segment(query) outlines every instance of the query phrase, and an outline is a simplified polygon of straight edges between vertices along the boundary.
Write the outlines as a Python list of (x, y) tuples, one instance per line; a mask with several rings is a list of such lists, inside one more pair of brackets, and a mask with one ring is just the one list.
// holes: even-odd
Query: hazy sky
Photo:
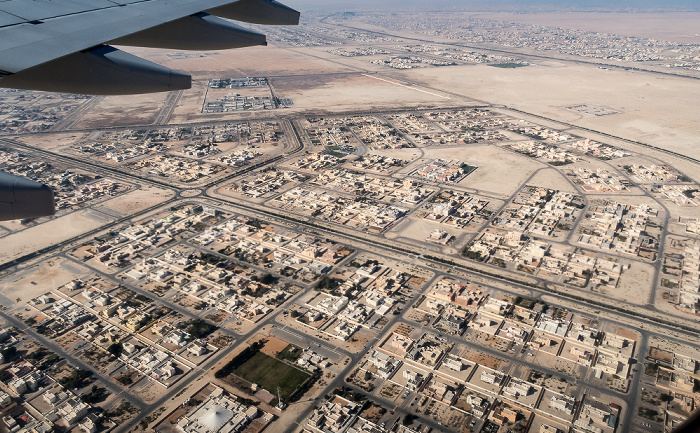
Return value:
[(667, 9), (672, 8), (691, 9), (700, 10), (700, 0), (282, 0), (283, 3), (301, 10), (346, 10), (350, 11), (378, 9), (399, 11), (407, 8), (418, 9), (437, 9), (450, 8), (474, 10), (486, 10), (535, 8), (539, 10), (564, 8), (573, 9)]

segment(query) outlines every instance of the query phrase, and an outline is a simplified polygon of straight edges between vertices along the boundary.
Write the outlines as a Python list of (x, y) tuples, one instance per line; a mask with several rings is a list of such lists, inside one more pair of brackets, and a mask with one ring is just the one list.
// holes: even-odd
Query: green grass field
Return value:
[(281, 393), (282, 399), (285, 403), (292, 394), (304, 381), (310, 377), (310, 374), (286, 364), (261, 352), (258, 352), (234, 370), (234, 374), (252, 383), (255, 383), (269, 392), (276, 395), (277, 388), (279, 385)]
[(499, 64), (489, 64), (489, 66), (491, 66), (501, 68), (516, 68), (528, 66), (527, 64), (519, 63), (501, 63)]
[(294, 362), (302, 355), (302, 351), (299, 347), (289, 344), (286, 348), (277, 355), (277, 359), (282, 360), (286, 360)]

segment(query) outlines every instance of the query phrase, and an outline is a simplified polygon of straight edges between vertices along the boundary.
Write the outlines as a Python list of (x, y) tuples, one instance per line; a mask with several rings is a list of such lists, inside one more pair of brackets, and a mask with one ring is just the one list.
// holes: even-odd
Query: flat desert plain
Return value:
[[(599, 69), (595, 65), (559, 60), (536, 59), (529, 67), (504, 69), (481, 65), (464, 65), (397, 70), (376, 66), (363, 57), (340, 58), (327, 53), (328, 47), (306, 48), (253, 47), (240, 50), (223, 51), (202, 57), (173, 58), (160, 51), (131, 50), (165, 65), (192, 73), (197, 82), (193, 89), (183, 92), (170, 122), (187, 122), (209, 120), (214, 118), (199, 114), (208, 78), (268, 76), (278, 97), (293, 99), (292, 108), (265, 112), (234, 113), (216, 116), (217, 120), (266, 116), (271, 117), (329, 112), (350, 112), (395, 109), (408, 109), (471, 105), (479, 102), (502, 105), (671, 150), (694, 157), (700, 130), (700, 107), (697, 103), (697, 79), (616, 69)], [(89, 127), (119, 125), (129, 118), (131, 123), (148, 123), (158, 112), (163, 96), (145, 96), (137, 98), (106, 97), (94, 114), (88, 115), (76, 126)], [(617, 113), (601, 116), (582, 113), (566, 108), (579, 103), (606, 108)]]
[[(432, 88), (444, 89), (459, 94), (521, 110), (653, 145), (690, 156), (696, 155), (697, 138), (700, 134), (700, 107), (697, 103), (697, 79), (675, 77), (621, 70), (603, 70), (590, 65), (565, 63), (556, 61), (544, 61), (531, 66), (513, 69), (502, 69), (483, 65), (459, 67), (428, 68), (407, 72), (395, 72), (395, 74)], [(604, 116), (582, 115), (565, 107), (579, 104), (610, 107), (619, 113)]]
[(571, 29), (649, 38), (684, 43), (700, 43), (700, 12), (668, 12), (664, 13), (644, 12), (609, 12), (605, 13), (587, 12), (567, 13), (475, 13), (470, 15), (478, 18), (511, 21), (527, 24), (545, 25)]

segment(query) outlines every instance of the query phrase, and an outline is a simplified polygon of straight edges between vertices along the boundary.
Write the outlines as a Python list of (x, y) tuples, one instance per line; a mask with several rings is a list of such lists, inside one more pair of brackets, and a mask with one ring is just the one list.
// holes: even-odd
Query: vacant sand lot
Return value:
[(45, 134), (37, 135), (33, 135), (17, 137), (12, 137), (20, 142), (46, 150), (53, 150), (60, 149), (64, 147), (77, 147), (77, 143), (85, 139), (88, 135), (87, 133), (77, 132), (69, 132), (65, 133)]
[(152, 123), (169, 94), (166, 92), (152, 94), (138, 95), (112, 96), (106, 97), (101, 101), (73, 126), (73, 129), (86, 129), (107, 126), (144, 125)]
[[(466, 67), (428, 68), (403, 72), (392, 72), (396, 76), (436, 88), (449, 89), (453, 92), (499, 104), (650, 144), (691, 156), (695, 156), (697, 139), (700, 134), (700, 107), (697, 103), (697, 96), (700, 83), (696, 80), (620, 70), (601, 70), (593, 66), (551, 61), (543, 61), (534, 66), (511, 69), (502, 69), (483, 65)], [(618, 114), (604, 116), (584, 115), (564, 108), (576, 104), (586, 104), (609, 107), (617, 110)]]
[(636, 304), (643, 305), (648, 303), (651, 289), (654, 284), (654, 270), (652, 265), (639, 262), (631, 262), (630, 268), (624, 271), (621, 276), (617, 286), (608, 288), (603, 286), (599, 288), (600, 293), (606, 294), (612, 296), (616, 299), (623, 299), (628, 302)]
[(275, 85), (280, 97), (291, 98), (294, 102), (293, 110), (315, 111), (321, 108), (332, 112), (343, 111), (361, 111), (382, 110), (397, 107), (429, 108), (462, 103), (464, 98), (457, 100), (441, 92), (431, 91), (402, 82), (372, 75), (355, 75), (328, 76), (321, 80), (314, 79), (315, 85), (301, 85), (299, 78), (275, 79)]
[(576, 189), (570, 182), (565, 175), (556, 169), (552, 168), (539, 170), (528, 183), (535, 186), (545, 187), (550, 189), (573, 193), (577, 193)]
[[(471, 146), (458, 148), (453, 150), (453, 156), (470, 165), (479, 167), (458, 184), (461, 186), (491, 192), (505, 198), (514, 192), (522, 182), (538, 168), (546, 166), (529, 158), (528, 158), (495, 146)], [(432, 152), (428, 151), (425, 156), (431, 155)]]
[(4, 237), (2, 241), (2, 249), (0, 249), (0, 262), (3, 263), (48, 246), (53, 245), (104, 225), (112, 220), (92, 217), (93, 212), (89, 210), (82, 210), (60, 217), (23, 231)]
[(88, 269), (78, 263), (68, 260), (58, 258), (54, 258), (40, 263), (0, 281), (0, 293), (13, 302), (19, 298), (21, 302), (25, 302), (67, 283), (77, 278), (81, 278), (89, 273)]
[(153, 187), (146, 187), (102, 203), (94, 209), (84, 209), (64, 215), (33, 227), (7, 236), (2, 238), (2, 247), (0, 251), (0, 264), (45, 247), (58, 243), (100, 227), (114, 221), (117, 216), (136, 212), (166, 200), (172, 196), (173, 192)]
[(533, 13), (523, 14), (501, 13), (480, 13), (474, 15), (484, 19), (492, 19), (502, 21), (514, 21), (519, 23), (534, 24), (589, 31), (658, 39), (684, 43), (699, 43), (700, 13), (696, 12), (639, 13), (619, 12), (604, 13), (586, 12), (577, 12), (573, 13)]
[(334, 63), (326, 62), (320, 62), (296, 49), (277, 48), (272, 46), (266, 47), (252, 47), (207, 53), (206, 57), (173, 58), (172, 52), (149, 57), (149, 59), (172, 68), (188, 72), (196, 79), (263, 76), (272, 77), (292, 75), (321, 74), (343, 72), (355, 72), (355, 69)]

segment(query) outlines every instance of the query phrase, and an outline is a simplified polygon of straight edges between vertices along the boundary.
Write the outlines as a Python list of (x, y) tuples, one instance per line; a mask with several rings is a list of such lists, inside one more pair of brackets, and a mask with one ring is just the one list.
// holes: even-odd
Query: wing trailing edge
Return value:
[(191, 76), (185, 73), (167, 68), (107, 45), (103, 45), (96, 48), (66, 56), (3, 78), (0, 85), (6, 87), (57, 92), (109, 95), (147, 93), (187, 89), (191, 88)]
[(245, 29), (226, 20), (204, 13), (199, 13), (113, 40), (111, 43), (119, 45), (188, 50), (212, 50), (238, 48), (267, 44), (265, 35)]
[[(13, 67), (22, 56), (8, 55), (8, 65), (3, 65), (2, 57), (3, 51), (0, 42), (0, 87), (60, 92), (107, 95), (148, 93), (187, 89), (191, 87), (191, 78), (189, 74), (167, 68), (117, 49), (107, 44), (199, 51), (237, 48), (267, 44), (265, 35), (242, 28), (225, 19), (232, 19), (251, 23), (274, 25), (295, 25), (299, 23), (300, 13), (274, 0), (240, 0), (228, 3), (224, 0), (181, 1), (178, 11), (188, 11), (177, 16), (172, 14), (166, 19), (155, 18), (155, 12), (143, 13), (143, 7), (168, 7), (159, 0), (147, 0), (134, 5), (134, 21), (139, 23), (140, 30), (134, 31), (135, 26), (125, 34), (115, 38), (113, 27), (109, 33), (113, 36), (108, 40), (96, 40), (73, 53), (50, 56), (50, 50), (44, 50), (36, 57), (50, 57), (44, 61), (36, 62), (24, 67)], [(43, 40), (49, 45), (60, 43), (62, 35), (58, 30), (56, 37), (46, 38), (40, 33), (62, 29), (58, 22), (62, 17), (49, 18), (18, 24), (17, 42), (8, 41), (5, 52), (16, 53), (21, 46), (40, 47)], [(110, 9), (84, 11), (86, 21), (92, 13), (109, 14)], [(124, 12), (133, 4), (125, 4), (120, 10), (120, 20), (124, 19)], [(13, 35), (12, 28), (1, 28), (4, 37)], [(76, 39), (73, 32), (68, 39), (74, 44)], [(73, 13), (73, 22), (81, 13)], [(27, 4), (27, 9), (33, 6), (32, 2)]]
[(240, 0), (236, 2), (207, 10), (208, 13), (222, 17), (251, 23), (269, 25), (297, 25), (301, 14), (297, 11), (273, 0)]

